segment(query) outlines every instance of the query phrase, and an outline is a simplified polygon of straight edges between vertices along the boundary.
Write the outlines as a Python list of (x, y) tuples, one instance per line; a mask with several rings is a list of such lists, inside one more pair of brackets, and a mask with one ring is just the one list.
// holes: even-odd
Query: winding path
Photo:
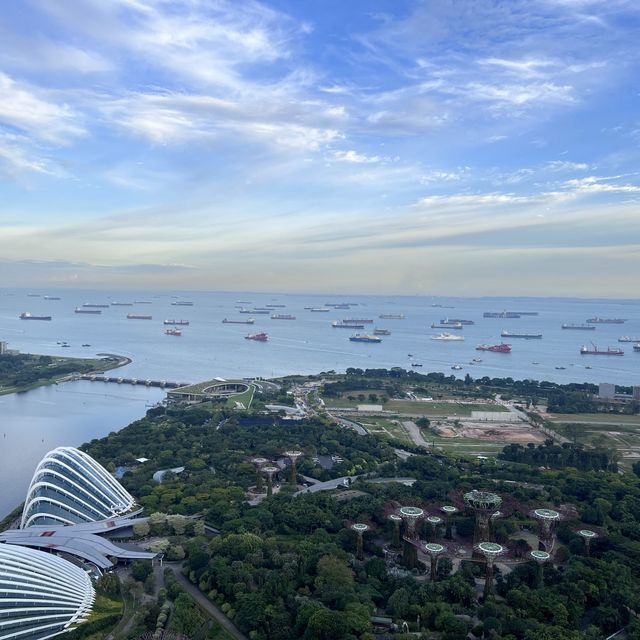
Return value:
[(177, 580), (181, 585), (207, 613), (221, 624), (228, 633), (238, 640), (248, 640), (247, 636), (241, 633), (215, 604), (214, 604), (194, 585), (182, 574), (180, 565), (165, 563), (165, 566), (169, 568), (174, 574)]

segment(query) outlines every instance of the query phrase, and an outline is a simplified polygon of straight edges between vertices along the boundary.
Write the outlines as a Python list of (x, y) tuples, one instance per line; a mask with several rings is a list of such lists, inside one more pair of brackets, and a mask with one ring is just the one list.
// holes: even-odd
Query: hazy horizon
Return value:
[(638, 100), (640, 6), (630, 0), (451, 1), (298, 3), (293, 0), (227, 1), (75, 0), (63, 3), (36, 1), (8, 4), (0, 20), (0, 269), (5, 283), (25, 287), (150, 288), (362, 293), (628, 298), (640, 268), (640, 126)]

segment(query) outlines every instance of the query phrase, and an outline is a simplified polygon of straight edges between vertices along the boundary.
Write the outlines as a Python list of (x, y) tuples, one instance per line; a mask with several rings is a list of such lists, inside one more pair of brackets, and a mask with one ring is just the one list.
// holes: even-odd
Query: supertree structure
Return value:
[(417, 561), (417, 554), (414, 543), (417, 539), (416, 522), (424, 516), (424, 510), (418, 507), (410, 506), (403, 506), (398, 511), (400, 516), (405, 523), (405, 544), (403, 548), (403, 554), (406, 565), (410, 568), (415, 568)]
[(252, 459), (252, 463), (256, 466), (256, 488), (259, 493), (262, 493), (263, 489), (263, 475), (261, 470), (264, 465), (268, 464), (269, 460), (263, 457), (256, 457)]
[(423, 549), (430, 558), (430, 578), (432, 582), (435, 582), (437, 578), (437, 566), (439, 557), (444, 553), (446, 549), (444, 545), (437, 543), (429, 542), (424, 545)]
[(280, 471), (279, 467), (272, 465), (266, 465), (261, 468), (262, 473), (267, 476), (267, 497), (271, 497), (273, 493), (273, 476)]
[(357, 534), (357, 540), (356, 555), (357, 559), (362, 560), (363, 558), (363, 534), (370, 528), (368, 524), (362, 523), (353, 523), (350, 528)]
[(586, 556), (590, 556), (590, 551), (591, 541), (598, 537), (598, 533), (592, 530), (586, 529), (579, 529), (576, 533), (583, 538), (585, 545)]
[(452, 521), (455, 515), (459, 512), (458, 508), (452, 505), (443, 505), (440, 509), (443, 515), (445, 523), (445, 537), (448, 541), (452, 539)]
[(394, 513), (389, 515), (389, 519), (394, 525), (392, 546), (397, 549), (400, 548), (400, 527), (402, 522), (402, 518), (398, 515)]
[(297, 485), (297, 474), (296, 463), (297, 459), (303, 456), (303, 452), (299, 450), (288, 450), (284, 452), (284, 456), (288, 457), (291, 463), (291, 476), (290, 480), (292, 485), (295, 486)]
[(531, 515), (540, 522), (539, 549), (542, 551), (552, 552), (555, 542), (554, 528), (556, 523), (561, 519), (561, 512), (551, 509), (543, 508), (539, 508), (532, 511)]
[(498, 495), (491, 492), (473, 490), (464, 494), (463, 499), (465, 504), (475, 512), (474, 543), (488, 541), (491, 539), (490, 519), (496, 512), (502, 504), (502, 498)]
[(543, 586), (543, 565), (551, 559), (551, 555), (547, 551), (539, 550), (532, 550), (529, 554), (532, 559), (536, 562), (538, 566), (537, 577), (537, 587), (539, 588)]
[(435, 541), (438, 537), (438, 529), (444, 520), (438, 516), (431, 515), (426, 517), (426, 521), (429, 526), (429, 537), (431, 541)]
[(483, 595), (485, 598), (492, 592), (494, 565), (495, 559), (506, 552), (506, 548), (499, 544), (492, 542), (480, 542), (474, 545), (474, 549), (486, 558), (486, 570), (485, 585)]

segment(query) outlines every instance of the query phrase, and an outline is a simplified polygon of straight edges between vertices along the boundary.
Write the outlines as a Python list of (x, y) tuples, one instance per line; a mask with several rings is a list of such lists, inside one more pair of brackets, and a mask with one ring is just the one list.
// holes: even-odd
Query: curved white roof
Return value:
[(27, 493), (20, 527), (24, 528), (34, 525), (61, 524), (70, 524), (103, 520), (127, 512), (135, 506), (134, 498), (118, 483), (108, 471), (87, 454), (73, 447), (59, 447), (47, 453), (36, 468)]
[(77, 566), (55, 555), (23, 547), (0, 544), (0, 611), (0, 640), (16, 639), (43, 640), (53, 637), (83, 621), (89, 616), (96, 596), (88, 574)]

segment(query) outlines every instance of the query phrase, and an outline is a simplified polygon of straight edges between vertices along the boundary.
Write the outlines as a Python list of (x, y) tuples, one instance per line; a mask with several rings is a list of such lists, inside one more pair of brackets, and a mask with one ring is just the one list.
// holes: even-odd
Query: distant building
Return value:
[(6, 353), (7, 349), (7, 342), (3, 341), (0, 341), (0, 355), (2, 355)]
[(383, 411), (383, 406), (375, 404), (362, 404), (357, 406), (358, 412), (378, 413)]
[(602, 399), (615, 399), (616, 391), (616, 385), (609, 383), (600, 383), (599, 388), (598, 397)]
[(640, 386), (633, 386), (632, 391), (632, 396), (633, 400), (636, 400), (640, 401)]

